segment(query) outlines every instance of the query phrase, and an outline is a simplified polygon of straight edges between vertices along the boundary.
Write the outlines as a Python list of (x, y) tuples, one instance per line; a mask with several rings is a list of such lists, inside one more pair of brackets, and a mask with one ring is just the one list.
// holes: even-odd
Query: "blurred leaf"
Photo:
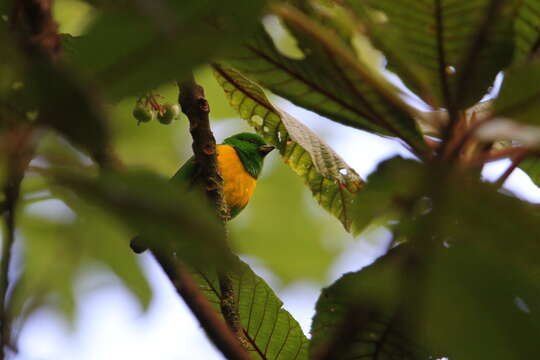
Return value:
[(216, 217), (203, 197), (198, 192), (188, 193), (181, 191), (167, 180), (148, 172), (136, 171), (118, 173), (110, 171), (103, 173), (96, 178), (77, 172), (57, 169), (51, 174), (55, 182), (74, 191), (89, 202), (105, 210), (147, 241), (153, 247), (167, 249), (167, 246), (174, 245), (174, 250), (181, 259), (189, 263), (218, 263), (223, 260), (225, 236)]
[(531, 156), (526, 158), (520, 163), (519, 168), (525, 172), (537, 186), (540, 186), (540, 158), (537, 156)]
[[(11, 7), (11, 1), (9, 0), (1, 0), (0, 3), (0, 15), (6, 15), (10, 13)], [(4, 20), (5, 19), (0, 19), (0, 22), (3, 22)]]
[(413, 250), (406, 245), (398, 247), (369, 267), (355, 273), (347, 274), (323, 292), (318, 302), (312, 328), (312, 339), (310, 353), (314, 358), (340, 360), (360, 357), (364, 359), (423, 359), (447, 357), (451, 359), (512, 359), (535, 358), (539, 355), (534, 334), (539, 331), (538, 315), (533, 314), (538, 304), (538, 286), (531, 283), (512, 268), (502, 267), (491, 252), (485, 252), (481, 245), (461, 243), (450, 249), (440, 246), (427, 250), (418, 248)]
[[(329, 30), (301, 15), (299, 19), (302, 24), (287, 24), (297, 38), (300, 47), (306, 55), (302, 60), (292, 59), (280, 53), (269, 36), (261, 26), (253, 35), (234, 55), (226, 59), (227, 63), (239, 70), (246, 76), (259, 82), (273, 92), (299, 105), (343, 124), (378, 133), (400, 137), (420, 153), (425, 151), (425, 145), (410, 113), (415, 111), (399, 98), (398, 90), (379, 74), (373, 73), (367, 65), (355, 58), (353, 51)], [(298, 31), (303, 34), (300, 39), (297, 35)]]
[(513, 47), (513, 21), (517, 2), (513, 0), (499, 0), (419, 1), (371, 0), (367, 1), (349, 0), (347, 2), (365, 22), (372, 40), (383, 51), (389, 62), (389, 69), (397, 74), (412, 91), (436, 108), (443, 107), (463, 110), (479, 101), (485, 94), (499, 72), (511, 62)]
[(515, 48), (514, 61), (517, 62), (525, 60), (532, 56), (536, 56), (538, 52), (538, 47), (540, 44), (540, 2), (537, 0), (522, 0), (521, 2), (515, 18)]
[(135, 255), (127, 245), (127, 240), (131, 234), (108, 214), (86, 204), (76, 197), (69, 199), (69, 194), (62, 197), (76, 213), (77, 217), (68, 234), (78, 241), (88, 256), (104, 265), (119, 278), (140, 303), (145, 310), (149, 308), (152, 293)]
[(36, 301), (40, 303), (46, 300), (48, 295), (54, 295), (52, 301), (70, 321), (74, 321), (75, 311), (74, 284), (78, 277), (80, 268), (83, 264), (84, 252), (84, 247), (68, 235), (69, 224), (63, 223), (56, 223), (35, 217), (21, 216), (19, 220), (19, 225), (22, 230), (24, 245), (24, 267), (21, 278), (17, 281), (20, 285), (13, 301), (16, 315), (20, 315), (19, 311), (23, 311), (23, 306), (30, 301)]
[(370, 175), (366, 185), (363, 190), (356, 195), (351, 212), (352, 224), (352, 230), (355, 235), (361, 232), (377, 218), (382, 218), (388, 222), (398, 220), (403, 216), (412, 216), (413, 211), (425, 189), (427, 177), (424, 166), (422, 164), (412, 160), (406, 160), (398, 157), (386, 161), (380, 164), (375, 172)]
[[(530, 205), (517, 199), (499, 194), (491, 184), (481, 184), (459, 173), (434, 178), (437, 185), (433, 187), (433, 211), (418, 223), (413, 232), (413, 239), (421, 239), (423, 249), (429, 251), (423, 258), (430, 258), (426, 266), (425, 310), (424, 321), (417, 329), (419, 336), (429, 343), (445, 348), (449, 358), (482, 358), (489, 354), (489, 359), (512, 359), (535, 358), (540, 354), (534, 335), (540, 332), (540, 265), (536, 255), (540, 250), (538, 221), (539, 217)], [(441, 327), (434, 327), (427, 324), (445, 324)]]
[(381, 360), (404, 359), (428, 359), (430, 354), (412, 339), (408, 328), (397, 312), (400, 301), (400, 291), (401, 273), (408, 258), (408, 249), (401, 246), (361, 271), (346, 274), (329, 287), (323, 290), (316, 305), (316, 314), (313, 320), (311, 332), (310, 355), (312, 359), (331, 359), (335, 360), (354, 359), (374, 359)]
[(117, 100), (125, 96), (141, 94), (165, 82), (183, 78), (196, 66), (217, 55), (232, 51), (234, 45), (250, 32), (252, 27), (257, 22), (263, 1), (239, 0), (224, 2), (214, 0), (188, 1), (161, 0), (153, 2), (135, 2), (123, 7), (102, 7), (86, 35), (71, 40), (70, 63), (89, 78), (97, 80), (103, 87), (110, 99)]
[(110, 138), (105, 115), (102, 105), (95, 95), (81, 84), (75, 75), (58, 66), (45, 61), (41, 62), (35, 61), (28, 70), (25, 81), (38, 106), (38, 123), (53, 128), (62, 134), (75, 145), (90, 153), (93, 159), (102, 165), (111, 161), (110, 146)]
[(215, 66), (216, 76), (230, 101), (231, 105), (237, 110), (241, 117), (248, 121), (264, 138), (268, 143), (276, 146), (285, 161), (307, 184), (320, 205), (339, 219), (345, 228), (349, 231), (352, 219), (349, 214), (349, 207), (355, 194), (362, 187), (363, 182), (357, 173), (344, 162), (328, 145), (306, 126), (288, 114), (272, 105), (268, 100), (260, 87), (234, 70)]
[[(86, 265), (97, 262), (108, 267), (127, 287), (143, 308), (147, 310), (151, 297), (151, 290), (134, 255), (127, 245), (128, 233), (114, 221), (96, 209), (85, 204), (75, 197), (65, 194), (64, 199), (68, 199), (69, 209), (75, 212), (59, 219), (61, 212), (58, 207), (60, 200), (56, 199), (35, 203), (42, 209), (48, 207), (57, 220), (48, 220), (42, 217), (27, 215), (23, 216), (20, 221), (24, 242), (24, 268), (18, 292), (14, 294), (14, 305), (16, 309), (29, 302), (37, 302), (33, 305), (39, 305), (40, 301), (53, 301), (72, 322), (74, 318), (76, 305), (74, 297), (74, 289)], [(50, 294), (55, 296), (50, 300)]]
[[(273, 290), (242, 261), (236, 259), (229, 272), (232, 279), (235, 296), (235, 302), (238, 306), (243, 332), (246, 337), (250, 352), (254, 359), (264, 360), (268, 359), (293, 360), (307, 359), (307, 352), (308, 340), (296, 320), (282, 307), (283, 303), (275, 294)], [(220, 312), (220, 288), (217, 273), (195, 269), (194, 277), (209, 300)]]
[[(425, 191), (416, 195), (431, 199), (432, 205), (417, 215), (402, 218), (400, 228), (408, 235), (408, 243), (399, 246), (370, 267), (357, 273), (346, 275), (321, 295), (314, 321), (311, 353), (327, 359), (348, 359), (360, 356), (370, 359), (426, 359), (428, 354), (434, 357), (447, 357), (451, 359), (512, 359), (535, 358), (540, 354), (534, 335), (540, 332), (540, 266), (536, 256), (540, 252), (538, 215), (529, 204), (497, 193), (492, 185), (478, 183), (463, 173), (452, 174), (433, 166), (430, 172), (430, 182), (420, 188)], [(411, 166), (408, 162), (392, 160), (393, 175), (406, 175)], [(389, 172), (386, 163), (380, 172)], [(371, 192), (368, 186), (362, 194)]]
[(80, 0), (57, 0), (53, 2), (53, 15), (58, 24), (58, 33), (67, 33), (76, 36), (80, 35), (84, 30), (93, 20), (96, 10), (91, 6)]
[(540, 80), (540, 61), (536, 60), (528, 63), (513, 67), (506, 72), (504, 81), (499, 94), (494, 104), (494, 116), (505, 117), (529, 124), (540, 125), (540, 107), (539, 103), (540, 95), (540, 90), (537, 85)]

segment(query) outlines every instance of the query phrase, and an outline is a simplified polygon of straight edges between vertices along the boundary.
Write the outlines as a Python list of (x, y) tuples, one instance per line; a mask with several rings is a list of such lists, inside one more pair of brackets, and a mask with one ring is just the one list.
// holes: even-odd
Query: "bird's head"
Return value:
[(234, 147), (240, 158), (247, 172), (251, 174), (254, 178), (258, 177), (262, 168), (265, 156), (274, 149), (274, 146), (268, 145), (259, 135), (252, 133), (239, 133), (224, 140), (223, 143)]

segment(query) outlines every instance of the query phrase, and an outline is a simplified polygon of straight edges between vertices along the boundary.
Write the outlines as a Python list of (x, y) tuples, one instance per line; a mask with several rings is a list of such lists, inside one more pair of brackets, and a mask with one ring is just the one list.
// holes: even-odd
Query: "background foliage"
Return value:
[[(540, 290), (538, 207), (501, 190), (508, 175), (519, 166), (538, 184), (538, 59), (540, 1), (534, 0), (382, 0), (196, 1), (116, 2), (55, 0), (52, 13), (59, 27), (35, 37), (39, 29), (22, 1), (3, 1), (0, 5), (0, 135), (3, 190), (2, 344), (15, 350), (17, 331), (36, 310), (49, 306), (73, 321), (77, 307), (75, 287), (83, 274), (96, 265), (115, 275), (145, 310), (151, 302), (151, 289), (127, 241), (136, 233), (153, 240), (153, 246), (174, 243), (170, 253), (187, 265), (198, 287), (220, 315), (224, 308), (219, 268), (226, 265), (234, 290), (232, 301), (239, 317), (243, 344), (253, 359), (530, 359), (538, 357)], [(305, 334), (270, 286), (236, 255), (229, 263), (223, 260), (224, 233), (203, 200), (174, 188), (167, 179), (191, 153), (187, 119), (164, 126), (156, 121), (137, 124), (131, 113), (137, 100), (152, 93), (159, 103), (177, 103), (177, 82), (193, 72), (206, 94), (218, 140), (244, 130), (256, 131), (280, 151), (268, 159), (257, 193), (243, 215), (229, 224), (229, 240), (235, 252), (259, 260), (286, 284), (299, 279), (324, 281), (330, 266), (353, 236), (374, 228), (383, 228), (392, 235), (387, 254), (365, 269), (359, 258), (356, 269), (321, 291), (310, 334)], [(302, 119), (287, 112), (296, 109), (278, 96), (325, 117), (331, 134), (360, 130), (397, 141), (412, 159), (395, 158), (382, 162), (372, 174), (359, 174)], [(512, 166), (493, 184), (480, 177), (486, 162), (508, 157)], [(500, 92), (488, 102), (479, 103), (492, 89), (497, 75), (503, 79)], [(55, 52), (43, 38), (58, 36), (64, 53)], [(9, 265), (12, 241), (18, 263)], [(370, 152), (355, 152), (356, 158), (371, 157)], [(424, 110), (413, 106), (411, 92)]]

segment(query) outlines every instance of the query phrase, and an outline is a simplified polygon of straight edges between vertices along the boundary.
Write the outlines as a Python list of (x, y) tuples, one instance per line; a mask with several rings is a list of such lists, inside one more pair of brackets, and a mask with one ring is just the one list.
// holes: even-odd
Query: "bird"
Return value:
[[(216, 145), (217, 161), (220, 174), (223, 180), (223, 194), (224, 200), (229, 210), (230, 219), (234, 218), (245, 208), (253, 194), (266, 157), (275, 147), (267, 144), (258, 134), (244, 132), (226, 138), (222, 144)], [(194, 156), (193, 156), (183, 164), (171, 179), (171, 182), (185, 191), (193, 190), (198, 172), (198, 165)], [(134, 252), (139, 253), (145, 251), (147, 247), (139, 236), (132, 239), (130, 246)]]

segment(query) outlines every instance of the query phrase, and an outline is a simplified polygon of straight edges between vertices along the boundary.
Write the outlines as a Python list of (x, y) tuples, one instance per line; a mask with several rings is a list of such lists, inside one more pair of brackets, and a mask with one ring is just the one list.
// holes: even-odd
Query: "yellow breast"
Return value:
[(246, 172), (241, 161), (233, 147), (226, 145), (218, 145), (217, 148), (218, 163), (220, 172), (223, 179), (224, 198), (232, 213), (233, 212), (246, 206), (255, 189), (256, 183), (256, 179)]

